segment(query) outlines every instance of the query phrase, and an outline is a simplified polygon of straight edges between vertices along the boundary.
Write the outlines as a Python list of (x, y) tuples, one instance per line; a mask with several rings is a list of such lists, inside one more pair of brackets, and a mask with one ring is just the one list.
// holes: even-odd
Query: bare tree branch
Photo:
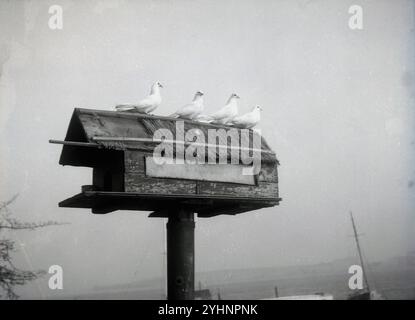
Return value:
[[(6, 299), (17, 299), (20, 297), (14, 292), (14, 287), (18, 285), (23, 285), (30, 281), (32, 281), (45, 274), (47, 272), (41, 270), (33, 271), (19, 270), (12, 262), (11, 257), (11, 253), (15, 250), (14, 245), (14, 241), (7, 239), (0, 239), (0, 291), (4, 291)], [(11, 213), (8, 206), (16, 200), (19, 194), (15, 194), (10, 200), (4, 202), (0, 202), (0, 218), (3, 218), (0, 222), (0, 232), (2, 229), (17, 230), (34, 230), (38, 228), (42, 228), (47, 226), (67, 224), (68, 223), (60, 223), (53, 221), (38, 222), (36, 223), (23, 222), (10, 217)], [(2, 296), (0, 293), (0, 299)]]
[(7, 201), (3, 202), (0, 202), (0, 211), (4, 208), (8, 206), (10, 204), (16, 200), (19, 195), (20, 194), (15, 194), (12, 198)]

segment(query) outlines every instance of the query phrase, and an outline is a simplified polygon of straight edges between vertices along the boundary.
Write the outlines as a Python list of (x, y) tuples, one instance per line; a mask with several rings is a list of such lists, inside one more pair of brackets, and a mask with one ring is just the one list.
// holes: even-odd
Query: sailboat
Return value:
[[(360, 263), (362, 269), (364, 282), (364, 286), (363, 288), (352, 293), (347, 297), (347, 300), (371, 300), (371, 292), (364, 263), (360, 245), (359, 241), (359, 237), (353, 216), (352, 212), (350, 212), (350, 214), (354, 235), (355, 240), (357, 249), (359, 255)], [(376, 294), (375, 292), (372, 293)]]

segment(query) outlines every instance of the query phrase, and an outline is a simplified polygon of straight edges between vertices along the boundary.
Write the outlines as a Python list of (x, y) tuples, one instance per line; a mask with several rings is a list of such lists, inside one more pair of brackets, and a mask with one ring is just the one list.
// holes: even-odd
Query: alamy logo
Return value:
[(53, 265), (49, 267), (48, 273), (53, 275), (49, 278), (48, 284), (49, 288), (49, 289), (54, 290), (58, 289), (61, 290), (63, 289), (63, 269), (61, 266), (57, 265)]
[(193, 128), (185, 131), (184, 126), (184, 121), (176, 121), (175, 136), (172, 131), (166, 128), (159, 129), (153, 133), (153, 141), (160, 141), (160, 144), (155, 147), (153, 153), (153, 158), (158, 165), (169, 164), (228, 164), (226, 163), (237, 164), (241, 163), (249, 167), (243, 168), (242, 175), (256, 175), (260, 172), (261, 166), (261, 138), (260, 131), (253, 132), (248, 129), (241, 129), (239, 130), (235, 128), (227, 129), (220, 128), (216, 129), (212, 128), (207, 129), (207, 138), (203, 131), (197, 128)]
[(49, 7), (48, 13), (51, 14), (51, 15), (48, 21), (48, 25), (51, 30), (59, 30), (63, 29), (63, 10), (61, 6), (57, 5), (53, 5)]
[(357, 5), (354, 5), (350, 6), (348, 11), (351, 15), (348, 22), (349, 28), (353, 30), (362, 30), (363, 28), (363, 10), (361, 6)]
[(363, 289), (363, 271), (361, 266), (359, 265), (353, 265), (349, 267), (348, 273), (353, 275), (349, 278), (348, 285), (350, 290), (359, 290)]

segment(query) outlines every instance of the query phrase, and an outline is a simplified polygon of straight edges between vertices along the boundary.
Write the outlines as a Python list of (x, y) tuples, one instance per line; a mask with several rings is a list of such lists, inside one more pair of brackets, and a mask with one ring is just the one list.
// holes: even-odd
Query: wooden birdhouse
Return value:
[[(93, 213), (106, 213), (118, 210), (131, 210), (154, 211), (150, 216), (165, 217), (169, 209), (174, 206), (189, 207), (201, 217), (207, 217), (223, 214), (235, 214), (279, 204), (277, 167), (279, 163), (274, 153), (256, 130), (240, 129), (187, 120), (129, 112), (106, 111), (83, 109), (75, 109), (64, 141), (51, 140), (50, 142), (64, 144), (59, 163), (64, 165), (92, 167), (92, 185), (82, 187), (82, 192), (59, 203), (59, 207), (91, 208)], [(260, 157), (259, 161), (255, 161), (254, 154)]]

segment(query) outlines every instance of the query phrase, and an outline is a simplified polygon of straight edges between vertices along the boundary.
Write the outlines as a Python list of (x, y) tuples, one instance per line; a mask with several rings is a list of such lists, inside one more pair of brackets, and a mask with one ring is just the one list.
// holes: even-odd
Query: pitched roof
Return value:
[[(144, 151), (151, 152), (159, 142), (153, 140), (154, 134), (158, 129), (166, 129), (171, 131), (174, 137), (178, 136), (191, 129), (198, 129), (204, 136), (207, 140), (209, 129), (221, 129), (238, 131), (240, 139), (240, 146), (248, 146), (252, 150), (253, 143), (258, 140), (252, 137), (259, 134), (253, 130), (232, 128), (228, 126), (216, 125), (194, 121), (161, 116), (150, 115), (133, 112), (123, 112), (75, 108), (73, 113), (66, 136), (60, 162), (62, 164), (74, 164), (70, 156), (74, 149), (70, 144), (75, 143), (85, 146), (116, 150), (137, 149)], [(263, 137), (260, 137), (261, 145), (253, 147), (261, 150), (261, 162), (278, 162), (275, 154), (271, 149)], [(219, 145), (226, 146), (231, 146), (230, 138), (221, 142), (219, 138)], [(178, 132), (177, 121), (183, 121), (183, 132)], [(231, 149), (227, 147), (228, 157), (229, 159), (231, 154)], [(186, 145), (191, 142), (185, 142)]]

